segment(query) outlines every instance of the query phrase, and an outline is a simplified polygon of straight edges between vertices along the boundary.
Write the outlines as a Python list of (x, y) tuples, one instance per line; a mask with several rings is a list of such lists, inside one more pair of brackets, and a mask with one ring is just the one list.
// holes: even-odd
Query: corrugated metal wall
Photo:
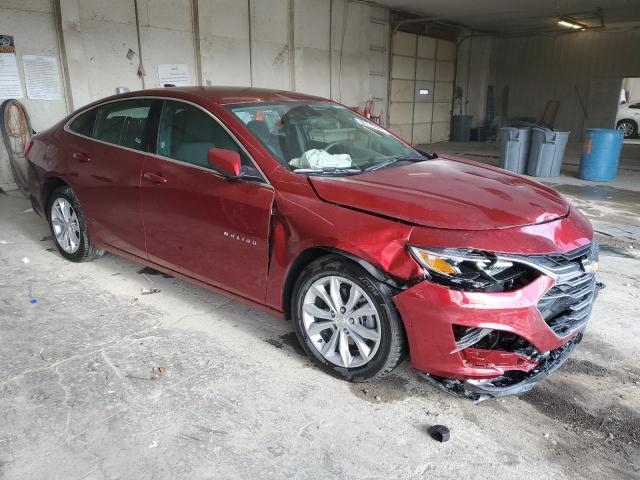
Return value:
[[(558, 100), (560, 105), (555, 125), (557, 129), (570, 130), (574, 141), (581, 140), (584, 126), (593, 126), (594, 120), (586, 121), (578, 94), (587, 108), (590, 103), (589, 96), (595, 94), (594, 85), (600, 85), (605, 80), (621, 80), (625, 77), (640, 77), (640, 30), (615, 31), (583, 32), (545, 37), (503, 38), (496, 41), (496, 71), (498, 112), (502, 111), (503, 88), (509, 86), (507, 113), (509, 117), (530, 116), (540, 119), (548, 100)], [(612, 128), (617, 106), (615, 100), (605, 111), (591, 112), (592, 116), (598, 115), (600, 127)], [(615, 87), (616, 82), (611, 81), (606, 83)]]

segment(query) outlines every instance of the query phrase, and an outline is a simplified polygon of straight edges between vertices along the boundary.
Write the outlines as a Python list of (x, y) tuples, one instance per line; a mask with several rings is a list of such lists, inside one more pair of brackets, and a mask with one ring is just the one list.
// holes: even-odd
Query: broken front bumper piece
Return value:
[(528, 372), (511, 371), (500, 377), (483, 380), (458, 380), (439, 377), (420, 372), (419, 373), (424, 379), (438, 388), (457, 397), (470, 399), (477, 402), (493, 398), (522, 394), (528, 392), (540, 381), (562, 366), (582, 339), (582, 333), (578, 333), (573, 339), (563, 346), (546, 354), (536, 367)]

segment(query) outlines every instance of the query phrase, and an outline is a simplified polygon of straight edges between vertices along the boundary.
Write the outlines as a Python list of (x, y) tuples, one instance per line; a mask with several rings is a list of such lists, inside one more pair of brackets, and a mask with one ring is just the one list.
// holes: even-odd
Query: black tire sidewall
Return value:
[[(47, 221), (49, 225), (52, 239), (60, 254), (69, 261), (78, 262), (84, 261), (90, 256), (92, 251), (84, 216), (78, 198), (69, 187), (62, 187), (53, 191), (49, 197), (47, 205)], [(58, 197), (66, 200), (70, 203), (74, 210), (78, 219), (80, 227), (80, 244), (78, 249), (72, 254), (66, 252), (59, 244), (56, 238), (52, 223), (51, 214), (52, 205)]]
[[(324, 370), (336, 377), (353, 382), (363, 382), (374, 378), (386, 369), (392, 346), (392, 342), (399, 341), (397, 329), (393, 328), (392, 322), (397, 318), (391, 299), (381, 289), (381, 285), (363, 269), (352, 262), (343, 260), (336, 256), (323, 258), (310, 264), (302, 273), (294, 290), (292, 313), (296, 334), (305, 351), (312, 360)], [(360, 367), (350, 368), (340, 367), (325, 359), (315, 347), (307, 335), (304, 326), (302, 316), (302, 307), (305, 294), (313, 283), (320, 278), (333, 275), (340, 276), (353, 282), (365, 291), (374, 303), (378, 313), (378, 318), (381, 328), (381, 342), (375, 355), (368, 363)]]

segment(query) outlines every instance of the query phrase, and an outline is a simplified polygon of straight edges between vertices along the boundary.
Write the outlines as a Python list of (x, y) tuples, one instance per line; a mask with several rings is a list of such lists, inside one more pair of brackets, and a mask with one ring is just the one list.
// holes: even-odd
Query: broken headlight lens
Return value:
[(425, 268), (425, 274), (432, 281), (451, 287), (465, 290), (494, 292), (515, 290), (529, 283), (537, 277), (540, 273), (529, 266), (509, 260), (505, 260), (490, 252), (466, 249), (424, 248), (410, 247), (411, 254), (420, 265)]

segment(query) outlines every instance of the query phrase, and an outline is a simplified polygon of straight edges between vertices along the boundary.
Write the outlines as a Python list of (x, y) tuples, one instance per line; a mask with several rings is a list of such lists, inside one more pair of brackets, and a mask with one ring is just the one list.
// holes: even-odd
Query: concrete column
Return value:
[(58, 26), (62, 48), (62, 55), (64, 75), (69, 106), (72, 110), (91, 101), (87, 67), (81, 33), (81, 26), (79, 6), (79, 0), (55, 0), (56, 5)]

